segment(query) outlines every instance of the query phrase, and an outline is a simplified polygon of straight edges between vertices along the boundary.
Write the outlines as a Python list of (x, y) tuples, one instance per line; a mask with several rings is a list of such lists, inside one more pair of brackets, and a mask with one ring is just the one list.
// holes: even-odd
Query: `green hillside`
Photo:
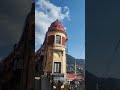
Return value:
[(70, 55), (66, 54), (67, 64), (74, 64), (76, 60), (77, 65), (78, 64), (85, 64), (85, 60), (83, 59), (76, 59)]

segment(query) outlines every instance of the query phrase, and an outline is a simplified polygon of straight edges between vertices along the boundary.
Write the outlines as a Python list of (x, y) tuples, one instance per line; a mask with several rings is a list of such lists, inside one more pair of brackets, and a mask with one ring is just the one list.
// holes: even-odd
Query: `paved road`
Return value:
[[(35, 90), (44, 90), (51, 90), (51, 86), (48, 80), (45, 76), (41, 76), (41, 77), (41, 79), (40, 79), (40, 78), (40, 77), (35, 77)], [(40, 83), (40, 81), (41, 80), (41, 83), (40, 85)], [(40, 88), (40, 86), (41, 85), (41, 88), (41, 89)]]

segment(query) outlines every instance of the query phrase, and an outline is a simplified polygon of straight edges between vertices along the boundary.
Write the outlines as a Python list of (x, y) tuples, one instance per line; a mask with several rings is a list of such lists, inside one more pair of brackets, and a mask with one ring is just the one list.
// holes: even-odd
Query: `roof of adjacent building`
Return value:
[(85, 80), (83, 78), (74, 74), (67, 74), (67, 79), (74, 79), (81, 80)]

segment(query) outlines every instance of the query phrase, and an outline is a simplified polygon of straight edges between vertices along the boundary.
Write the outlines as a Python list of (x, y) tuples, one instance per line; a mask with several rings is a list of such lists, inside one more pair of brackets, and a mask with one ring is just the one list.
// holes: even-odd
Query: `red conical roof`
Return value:
[(57, 20), (53, 22), (49, 28), (49, 30), (53, 29), (58, 30), (65, 31), (63, 24), (59, 21), (58, 22), (58, 18)]

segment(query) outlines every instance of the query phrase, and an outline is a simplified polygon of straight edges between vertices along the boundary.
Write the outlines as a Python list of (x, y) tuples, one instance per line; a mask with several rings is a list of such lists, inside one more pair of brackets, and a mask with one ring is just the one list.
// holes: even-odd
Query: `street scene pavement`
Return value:
[[(41, 76), (41, 78), (39, 77), (35, 77), (35, 90), (51, 90), (51, 86), (48, 79), (44, 76)], [(41, 85), (41, 89), (40, 87)]]

